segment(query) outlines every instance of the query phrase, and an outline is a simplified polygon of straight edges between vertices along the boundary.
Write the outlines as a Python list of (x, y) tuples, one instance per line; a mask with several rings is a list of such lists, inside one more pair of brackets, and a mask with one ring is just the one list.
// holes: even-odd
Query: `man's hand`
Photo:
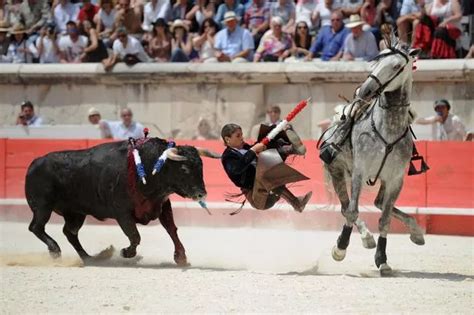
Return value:
[(261, 143), (259, 143), (255, 144), (255, 145), (251, 147), (251, 150), (255, 152), (257, 154), (265, 150), (266, 148), (266, 146), (265, 145)]

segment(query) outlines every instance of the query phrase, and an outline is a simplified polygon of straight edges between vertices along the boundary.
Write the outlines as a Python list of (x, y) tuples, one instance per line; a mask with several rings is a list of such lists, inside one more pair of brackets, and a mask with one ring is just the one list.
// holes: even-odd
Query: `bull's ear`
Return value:
[(416, 48), (414, 49), (410, 49), (409, 54), (411, 57), (415, 57), (420, 53), (421, 49)]
[(215, 152), (209, 150), (209, 149), (198, 147), (195, 148), (198, 150), (200, 156), (208, 157), (209, 158), (220, 159), (221, 157), (221, 155)]
[(178, 154), (178, 152), (177, 148), (171, 148), (166, 150), (166, 155), (168, 159), (176, 161), (183, 161), (187, 160), (187, 158)]

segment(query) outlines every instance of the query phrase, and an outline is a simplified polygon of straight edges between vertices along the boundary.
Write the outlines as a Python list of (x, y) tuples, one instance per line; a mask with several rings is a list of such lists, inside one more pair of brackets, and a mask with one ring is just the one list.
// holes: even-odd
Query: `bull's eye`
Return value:
[(184, 172), (186, 174), (190, 174), (190, 170), (186, 165), (182, 165), (181, 168)]
[(399, 70), (401, 67), (402, 66), (398, 64), (394, 66), (394, 70)]

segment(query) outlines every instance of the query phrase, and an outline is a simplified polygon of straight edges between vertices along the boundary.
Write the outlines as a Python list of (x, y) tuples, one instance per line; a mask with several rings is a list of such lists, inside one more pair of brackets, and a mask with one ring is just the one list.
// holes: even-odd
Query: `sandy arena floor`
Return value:
[[(346, 259), (342, 262), (332, 261), (330, 250), (337, 237), (337, 233), (265, 229), (227, 229), (181, 228), (179, 232), (192, 265), (188, 268), (177, 268), (172, 261), (173, 249), (171, 241), (161, 226), (141, 227), (142, 244), (138, 249), (140, 258), (129, 260), (118, 257), (118, 250), (103, 267), (80, 267), (80, 261), (63, 234), (61, 225), (48, 225), (47, 230), (63, 249), (62, 261), (51, 261), (44, 244), (27, 230), (27, 224), (0, 222), (0, 314), (38, 313), (117, 313), (122, 312), (145, 313), (274, 312), (349, 313), (459, 313), (472, 314), (474, 285), (473, 254), (474, 238), (437, 236), (426, 236), (426, 246), (419, 247), (411, 243), (407, 235), (390, 235), (388, 242), (389, 263), (396, 272), (392, 278), (381, 278), (373, 262), (374, 251), (362, 248), (358, 233), (353, 235)], [(80, 239), (90, 254), (95, 254), (112, 244), (118, 249), (129, 244), (118, 226), (87, 225), (81, 230)]]

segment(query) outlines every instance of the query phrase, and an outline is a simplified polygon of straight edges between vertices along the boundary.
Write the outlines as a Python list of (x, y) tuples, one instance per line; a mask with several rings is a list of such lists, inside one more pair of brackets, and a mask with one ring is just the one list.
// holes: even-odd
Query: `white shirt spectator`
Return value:
[(316, 6), (315, 11), (315, 12), (319, 12), (319, 19), (321, 27), (326, 26), (331, 26), (331, 15), (332, 11), (327, 8), (324, 1), (322, 1)]
[(64, 7), (62, 4), (58, 4), (54, 9), (54, 19), (56, 26), (60, 33), (65, 33), (66, 31), (66, 24), (68, 21), (72, 21), (77, 22), (77, 20), (78, 14), (80, 10), (78, 6), (75, 4), (73, 4), (68, 1)]
[(114, 25), (116, 17), (116, 10), (114, 9), (111, 10), (109, 14), (104, 10), (102, 9), (100, 9), (98, 13), (100, 18), (100, 20), (104, 27), (104, 29), (109, 29), (109, 30), (114, 28)]
[(125, 126), (122, 121), (112, 121), (107, 123), (111, 134), (114, 139), (121, 139), (125, 140), (129, 138), (129, 137), (138, 138), (144, 137), (143, 129), (144, 129), (143, 125), (141, 123), (137, 122), (132, 122), (130, 126), (128, 127)]
[(374, 35), (369, 31), (363, 31), (358, 38), (354, 38), (352, 32), (346, 37), (343, 48), (344, 53), (350, 53), (355, 60), (362, 59), (367, 61), (371, 59), (377, 55), (379, 51), (377, 45)]
[(54, 47), (53, 42), (49, 37), (46, 36), (42, 38), (38, 37), (36, 41), (36, 45), (37, 49), (40, 45), (40, 42), (43, 41), (43, 49), (42, 54), (38, 56), (39, 58), (39, 62), (43, 64), (44, 63), (58, 63), (59, 61), (59, 57), (55, 51)]
[(298, 22), (305, 21), (311, 31), (313, 28), (311, 17), (313, 12), (317, 6), (317, 1), (315, 0), (302, 0), (297, 2), (296, 9), (296, 22)]
[(80, 56), (84, 51), (84, 50), (88, 45), (88, 38), (80, 34), (77, 41), (73, 42), (69, 35), (68, 36), (64, 36), (60, 38), (58, 46), (61, 52), (62, 51), (65, 55), (67, 62), (80, 62)]
[(26, 121), (27, 126), (33, 127), (40, 126), (43, 124), (43, 119), (41, 117), (34, 115), (31, 119)]
[(129, 54), (137, 56), (140, 61), (144, 62), (148, 62), (149, 58), (140, 42), (134, 37), (127, 35), (127, 44), (125, 48), (122, 43), (119, 39), (115, 40), (113, 44), (113, 53), (118, 56), (122, 59)]
[(152, 31), (152, 24), (159, 18), (164, 18), (167, 22), (170, 11), (170, 1), (166, 0), (158, 0), (154, 9), (152, 5), (152, 1), (147, 3), (144, 8), (144, 18), (142, 26), (142, 29), (146, 31)]
[[(33, 57), (37, 55), (37, 49), (33, 43), (28, 43), (27, 40), (23, 40), (20, 44), (13, 42), (9, 45), (6, 56), (0, 56), (0, 61), (3, 63), (32, 63)], [(23, 52), (19, 51), (22, 49), (27, 49), (28, 52), (23, 51)]]
[[(457, 115), (449, 114), (444, 123), (436, 123), (432, 125), (432, 139), (439, 141), (464, 141), (467, 132), (465, 127), (460, 118)], [(430, 117), (427, 119), (434, 119), (434, 117)]]

